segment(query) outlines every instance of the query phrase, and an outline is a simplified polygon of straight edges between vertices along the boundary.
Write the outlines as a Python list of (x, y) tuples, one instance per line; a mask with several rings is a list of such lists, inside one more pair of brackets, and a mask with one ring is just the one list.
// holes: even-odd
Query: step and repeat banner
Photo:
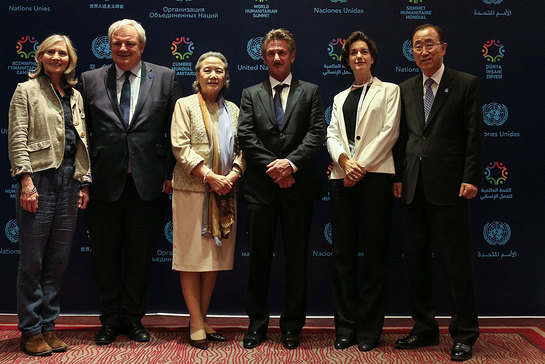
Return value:
[[(153, 1), (123, 0), (7, 0), (3, 6), (3, 54), (0, 129), (0, 225), (0, 313), (16, 313), (15, 283), (18, 260), (18, 229), (15, 213), (16, 183), (10, 176), (7, 152), (8, 106), (16, 84), (26, 80), (28, 71), (36, 67), (33, 58), (41, 41), (51, 33), (64, 33), (71, 37), (78, 52), (77, 74), (112, 63), (107, 36), (108, 25), (117, 20), (129, 17), (141, 22), (147, 33), (147, 43), (142, 59), (175, 69), (185, 96), (191, 93), (195, 63), (201, 54), (210, 50), (221, 51), (228, 59), (232, 86), (225, 98), (239, 104), (242, 89), (265, 79), (268, 75), (260, 53), (261, 38), (271, 28), (286, 27), (296, 36), (297, 50), (293, 73), (298, 78), (320, 85), (324, 101), (326, 121), (330, 119), (333, 96), (350, 85), (354, 78), (340, 63), (341, 46), (353, 30), (362, 30), (376, 40), (379, 51), (375, 75), (384, 81), (399, 83), (419, 72), (411, 53), (410, 35), (415, 26), (428, 22), (440, 25), (446, 31), (447, 47), (445, 65), (479, 76), (482, 82), (485, 149), (482, 186), (477, 197), (471, 202), (479, 313), (483, 315), (545, 315), (545, 281), (543, 274), (545, 243), (542, 232), (544, 195), (541, 189), (544, 184), (543, 160), (544, 120), (543, 63), (545, 48), (538, 37), (545, 8), (545, 3), (540, 1), (488, 0), (445, 1), (419, 0), (292, 0), (157, 0)], [(315, 160), (321, 171), (323, 197), (316, 203), (309, 254), (309, 315), (332, 315), (330, 294), (332, 255), (328, 176), (333, 164), (324, 146)], [(62, 293), (62, 312), (67, 313), (97, 313), (97, 308), (91, 265), (91, 252), (85, 213), (80, 213), (72, 254)], [(171, 270), (172, 229), (171, 214), (168, 210), (154, 252), (148, 312), (186, 313), (178, 274)], [(240, 201), (235, 270), (220, 273), (210, 310), (218, 314), (243, 314), (249, 255), (246, 233), (246, 206)], [(402, 268), (400, 203), (395, 201), (392, 216), (389, 269), (388, 315), (406, 315), (408, 311), (404, 298), (406, 288)], [(283, 251), (279, 242), (271, 280), (270, 303), (273, 313), (280, 312), (283, 300)], [(436, 264), (437, 312), (448, 313), (450, 308), (440, 265)]]

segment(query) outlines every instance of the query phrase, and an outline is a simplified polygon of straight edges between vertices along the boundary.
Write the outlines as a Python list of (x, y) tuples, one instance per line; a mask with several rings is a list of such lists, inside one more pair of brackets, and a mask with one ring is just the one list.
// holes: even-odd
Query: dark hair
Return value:
[(441, 43), (446, 43), (446, 40), (444, 31), (439, 26), (427, 23), (419, 26), (414, 29), (411, 36), (411, 44), (414, 37), (415, 33), (419, 31), (427, 28), (431, 28), (435, 29), (439, 37), (440, 44)]
[(357, 41), (362, 41), (366, 43), (369, 49), (370, 54), (374, 61), (371, 67), (371, 73), (373, 73), (377, 62), (378, 56), (378, 49), (373, 39), (366, 35), (360, 31), (354, 31), (346, 40), (342, 48), (341, 57), (341, 61), (345, 68), (351, 71), (349, 64), (350, 48), (353, 43)]
[(291, 54), (294, 54), (296, 50), (296, 46), (295, 41), (293, 34), (286, 29), (280, 28), (276, 29), (272, 29), (265, 35), (261, 45), (261, 51), (264, 60), (265, 58), (266, 48), (268, 43), (273, 40), (284, 40), (288, 42), (289, 50)]

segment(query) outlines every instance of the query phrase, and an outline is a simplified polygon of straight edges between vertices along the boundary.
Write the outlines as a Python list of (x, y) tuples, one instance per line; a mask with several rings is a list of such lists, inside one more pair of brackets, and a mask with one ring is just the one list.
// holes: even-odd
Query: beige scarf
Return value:
[[(235, 211), (234, 188), (227, 194), (223, 196), (205, 191), (204, 211), (206, 211), (206, 216), (203, 216), (203, 234), (210, 235), (214, 237), (216, 245), (222, 246), (220, 238), (228, 238), (231, 228), (235, 221)], [(200, 107), (204, 122), (205, 127), (210, 144), (209, 168), (216, 174), (223, 175), (222, 170), (220, 154), (220, 146), (218, 137), (218, 133), (213, 133), (209, 112), (201, 93), (199, 91), (198, 95)]]

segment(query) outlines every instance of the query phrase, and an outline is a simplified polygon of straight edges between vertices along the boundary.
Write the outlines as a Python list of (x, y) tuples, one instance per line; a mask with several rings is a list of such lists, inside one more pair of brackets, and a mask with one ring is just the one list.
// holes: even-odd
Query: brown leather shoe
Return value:
[(21, 336), (20, 347), (22, 351), (29, 355), (34, 356), (48, 356), (52, 354), (52, 350), (51, 348), (44, 339), (41, 333), (33, 336)]
[(52, 351), (57, 353), (60, 352), (64, 352), (68, 349), (68, 344), (67, 344), (61, 340), (55, 335), (54, 331), (48, 331), (43, 333), (42, 334), (42, 335), (47, 344), (51, 347)]

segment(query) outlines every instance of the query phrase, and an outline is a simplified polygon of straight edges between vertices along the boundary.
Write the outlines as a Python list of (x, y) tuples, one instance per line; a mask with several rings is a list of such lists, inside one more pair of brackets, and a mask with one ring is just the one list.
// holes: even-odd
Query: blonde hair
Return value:
[(54, 34), (49, 36), (40, 44), (35, 56), (35, 60), (38, 66), (33, 72), (29, 72), (29, 78), (34, 79), (45, 74), (45, 72), (42, 61), (40, 60), (48, 49), (58, 42), (63, 42), (66, 46), (69, 58), (69, 62), (61, 77), (61, 87), (66, 89), (71, 88), (77, 84), (77, 79), (74, 78), (77, 61), (77, 55), (75, 50), (69, 37), (62, 34)]

